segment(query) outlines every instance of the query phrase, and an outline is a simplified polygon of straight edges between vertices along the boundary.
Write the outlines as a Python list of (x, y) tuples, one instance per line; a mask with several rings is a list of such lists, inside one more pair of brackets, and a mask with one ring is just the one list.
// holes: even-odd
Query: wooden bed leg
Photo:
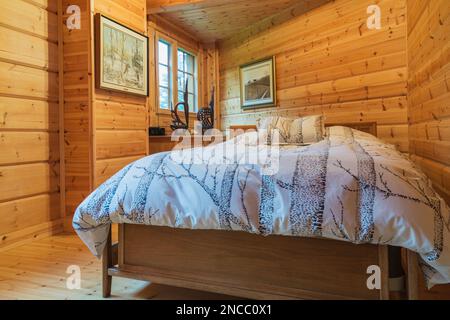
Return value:
[(419, 271), (419, 267), (417, 253), (414, 252), (410, 250), (407, 250), (407, 291), (408, 299), (411, 300), (418, 300), (418, 289)]
[(390, 300), (400, 300), (405, 299), (406, 289), (406, 278), (404, 268), (402, 264), (402, 250), (400, 247), (392, 246), (388, 246), (389, 262), (389, 278)]
[(389, 259), (388, 246), (382, 245), (381, 244), (378, 248), (378, 254), (379, 266), (381, 270), (381, 283), (380, 296), (380, 300), (388, 300), (390, 299), (389, 276)]
[(102, 262), (102, 287), (103, 297), (106, 298), (110, 297), (111, 295), (112, 276), (108, 275), (108, 269), (113, 266), (112, 261), (112, 250), (111, 229), (111, 225), (109, 228), (109, 232), (105, 247), (103, 251)]

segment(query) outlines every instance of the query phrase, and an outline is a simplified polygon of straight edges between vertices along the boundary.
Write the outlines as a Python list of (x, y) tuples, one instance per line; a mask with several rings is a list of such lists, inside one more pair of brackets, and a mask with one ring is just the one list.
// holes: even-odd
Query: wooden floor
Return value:
[[(4, 251), (0, 251), (0, 299), (76, 299), (80, 300), (91, 299), (101, 299), (101, 262), (90, 253), (78, 237), (73, 234), (60, 234)], [(147, 282), (120, 278), (113, 278), (112, 299), (148, 299), (165, 300), (174, 299), (211, 300), (232, 298), (226, 296), (197, 291), (152, 284)], [(450, 286), (437, 286), (430, 291), (426, 291), (421, 283), (420, 299), (450, 299)], [(78, 265), (81, 270), (81, 290), (69, 290), (66, 286), (66, 282), (69, 275), (66, 271), (70, 265)]]
[[(40, 240), (8, 250), (0, 252), (0, 299), (56, 299), (60, 300), (69, 299), (83, 300), (88, 299), (101, 299), (101, 261), (94, 257), (74, 234), (62, 234)], [(113, 278), (112, 299), (156, 299), (161, 300), (176, 299), (209, 300), (230, 298), (226, 296), (197, 291), (152, 284), (147, 282), (120, 278)], [(66, 288), (66, 282), (69, 275), (66, 271), (70, 265), (78, 265), (81, 270), (81, 290), (70, 290)]]

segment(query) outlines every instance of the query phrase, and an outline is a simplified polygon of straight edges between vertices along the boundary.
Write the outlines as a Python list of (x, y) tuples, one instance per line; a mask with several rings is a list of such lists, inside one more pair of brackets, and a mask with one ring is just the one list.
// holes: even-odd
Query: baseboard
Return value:
[(2, 235), (0, 242), (0, 252), (18, 246), (28, 243), (35, 240), (43, 238), (60, 233), (64, 232), (63, 225), (63, 220), (61, 219), (56, 220), (40, 224), (6, 234)]

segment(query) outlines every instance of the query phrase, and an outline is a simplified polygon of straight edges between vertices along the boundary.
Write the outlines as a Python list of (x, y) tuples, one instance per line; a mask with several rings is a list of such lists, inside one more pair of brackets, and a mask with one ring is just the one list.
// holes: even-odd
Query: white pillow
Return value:
[[(279, 142), (298, 144), (303, 143), (314, 143), (323, 140), (325, 134), (323, 116), (321, 115), (314, 115), (298, 118), (289, 118), (277, 116), (272, 116), (257, 120), (257, 126), (258, 130), (266, 130), (267, 133), (271, 133), (272, 130), (278, 130), (280, 138), (279, 137)], [(270, 144), (270, 135), (268, 141)]]

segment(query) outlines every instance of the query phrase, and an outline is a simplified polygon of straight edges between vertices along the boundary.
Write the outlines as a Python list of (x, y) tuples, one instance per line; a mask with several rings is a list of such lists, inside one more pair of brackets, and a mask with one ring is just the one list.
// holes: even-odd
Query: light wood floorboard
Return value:
[[(75, 234), (60, 234), (0, 252), (0, 300), (6, 299), (69, 300), (82, 300), (101, 299), (101, 261), (94, 257)], [(144, 299), (167, 300), (177, 299), (210, 300), (233, 298), (227, 296), (154, 284), (147, 282), (114, 277), (113, 282), (111, 299)], [(450, 285), (436, 286), (430, 291), (426, 290), (422, 281), (419, 294), (420, 299), (450, 299)], [(78, 265), (81, 269), (81, 290), (68, 290), (65, 284), (69, 275), (66, 271), (70, 265)], [(113, 228), (113, 239), (117, 237), (117, 229)]]

